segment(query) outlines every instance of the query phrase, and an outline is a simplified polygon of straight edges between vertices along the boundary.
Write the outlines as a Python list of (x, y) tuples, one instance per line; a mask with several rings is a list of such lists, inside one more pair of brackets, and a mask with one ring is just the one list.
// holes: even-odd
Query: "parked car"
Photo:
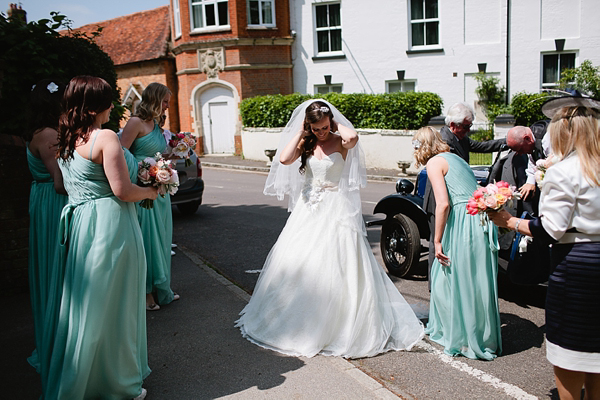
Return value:
[[(396, 184), (396, 193), (386, 196), (378, 202), (374, 209), (373, 214), (385, 214), (386, 218), (381, 220), (369, 221), (367, 226), (381, 225), (380, 247), (383, 260), (388, 271), (393, 275), (401, 277), (407, 275), (412, 268), (419, 264), (421, 253), (429, 250), (421, 245), (421, 239), (429, 240), (430, 234), (426, 213), (423, 208), (424, 192), (427, 179), (426, 170), (421, 170), (414, 183), (407, 179), (399, 179)], [(486, 184), (489, 167), (474, 167), (472, 169), (479, 184)], [(506, 269), (506, 262), (499, 264)]]
[(178, 210), (183, 214), (188, 215), (194, 214), (202, 203), (202, 199), (204, 188), (204, 183), (202, 177), (202, 168), (200, 159), (193, 153), (190, 158), (192, 165), (185, 167), (185, 159), (177, 159), (175, 167), (179, 175), (179, 179), (180, 183), (178, 191), (173, 195), (171, 195), (171, 204), (177, 206)]

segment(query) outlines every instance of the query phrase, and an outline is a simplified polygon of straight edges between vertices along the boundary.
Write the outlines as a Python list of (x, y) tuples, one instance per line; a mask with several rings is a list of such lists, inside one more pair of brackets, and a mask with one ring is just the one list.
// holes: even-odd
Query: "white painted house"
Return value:
[(293, 45), (293, 91), (304, 93), (323, 93), (331, 91), (347, 93), (382, 93), (403, 90), (429, 91), (439, 94), (444, 99), (444, 113), (454, 102), (465, 101), (474, 105), (476, 82), (473, 77), (483, 67), (487, 74), (497, 76), (507, 88), (510, 97), (519, 91), (534, 92), (555, 86), (561, 69), (580, 65), (583, 60), (590, 59), (594, 65), (600, 65), (600, 0), (410, 0), (406, 1), (376, 0), (343, 0), (335, 1), (313, 0), (290, 0), (290, 24), (296, 39)]

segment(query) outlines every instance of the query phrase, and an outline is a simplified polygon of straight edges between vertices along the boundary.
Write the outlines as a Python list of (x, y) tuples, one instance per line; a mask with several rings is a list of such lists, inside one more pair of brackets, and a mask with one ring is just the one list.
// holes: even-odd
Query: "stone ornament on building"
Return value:
[(221, 48), (212, 48), (210, 49), (198, 50), (199, 56), (199, 60), (200, 70), (205, 73), (206, 73), (209, 79), (214, 79), (218, 78), (218, 72), (223, 71), (224, 67), (224, 50), (221, 46)]

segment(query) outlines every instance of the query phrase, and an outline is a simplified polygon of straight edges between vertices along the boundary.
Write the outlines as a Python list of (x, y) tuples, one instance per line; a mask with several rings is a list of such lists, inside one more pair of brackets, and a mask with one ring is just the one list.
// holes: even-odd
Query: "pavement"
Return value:
[[(143, 384), (148, 391), (147, 400), (166, 399), (395, 399), (400, 397), (343, 358), (319, 356), (311, 358), (285, 356), (259, 347), (244, 339), (234, 323), (251, 296), (219, 274), (190, 249), (178, 247), (172, 261), (172, 287), (181, 295), (181, 299), (154, 311), (147, 311), (149, 364), (153, 371)], [(4, 343), (0, 368), (2, 399), (40, 399), (41, 389), (38, 375), (26, 361), (34, 346), (33, 322), (28, 292), (3, 299), (0, 318), (8, 323), (0, 331), (0, 342)], [(265, 162), (247, 160), (234, 156), (206, 156), (201, 158), (203, 166), (268, 171)], [(371, 170), (367, 171), (370, 179), (395, 180), (399, 178), (399, 170)]]

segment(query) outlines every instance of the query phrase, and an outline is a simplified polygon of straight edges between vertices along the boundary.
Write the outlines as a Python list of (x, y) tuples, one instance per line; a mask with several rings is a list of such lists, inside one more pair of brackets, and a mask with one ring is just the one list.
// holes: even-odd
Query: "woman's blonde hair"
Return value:
[(162, 114), (162, 101), (167, 95), (172, 93), (167, 86), (159, 83), (153, 82), (146, 87), (142, 93), (142, 100), (137, 106), (134, 115), (145, 121), (156, 120), (158, 123)]
[(450, 151), (450, 147), (442, 138), (439, 132), (431, 126), (426, 126), (418, 130), (413, 137), (413, 144), (415, 148), (414, 154), (417, 168), (426, 164), (429, 159), (440, 153)]
[(577, 152), (584, 177), (591, 183), (600, 187), (600, 134), (599, 130), (600, 126), (599, 121), (600, 116), (597, 110), (581, 106), (574, 107), (565, 107), (555, 113), (549, 126), (548, 131), (550, 135), (552, 151), (559, 159), (563, 159), (573, 152)]

